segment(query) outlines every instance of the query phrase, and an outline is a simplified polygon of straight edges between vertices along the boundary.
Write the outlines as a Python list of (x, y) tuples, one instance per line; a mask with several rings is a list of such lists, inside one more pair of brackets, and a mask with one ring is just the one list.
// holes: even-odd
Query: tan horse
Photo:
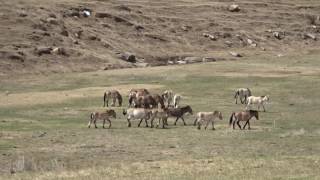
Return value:
[(243, 129), (245, 129), (245, 128), (248, 123), (249, 128), (247, 129), (251, 129), (250, 124), (250, 122), (249, 122), (252, 117), (255, 117), (258, 121), (259, 119), (259, 115), (258, 111), (252, 110), (246, 110), (248, 111), (237, 112), (233, 112), (230, 117), (229, 123), (230, 127), (233, 122), (233, 129), (235, 129), (235, 124), (236, 122), (238, 126), (241, 130), (242, 129), (240, 123), (240, 121), (246, 121), (245, 125), (244, 125)]
[(196, 125), (197, 123), (198, 127), (196, 128), (201, 129), (201, 125), (204, 123), (206, 123), (205, 129), (207, 129), (207, 128), (210, 122), (212, 125), (212, 130), (215, 130), (214, 125), (214, 121), (217, 117), (218, 118), (221, 120), (223, 119), (222, 114), (220, 111), (215, 111), (213, 112), (198, 112), (197, 115), (196, 120), (195, 118), (194, 125)]
[(156, 128), (157, 126), (157, 129), (160, 124), (161, 119), (162, 121), (162, 128), (165, 128), (165, 125), (167, 125), (168, 113), (167, 111), (169, 110), (166, 108), (162, 109), (152, 109), (151, 112), (152, 112), (151, 115), (151, 128), (153, 128), (153, 122), (155, 118), (158, 118), (158, 122)]
[(118, 92), (120, 91), (114, 90), (109, 90), (105, 92), (104, 95), (104, 108), (107, 102), (107, 107), (109, 106), (108, 101), (109, 103), (109, 99), (113, 99), (112, 100), (111, 106), (115, 106), (116, 100), (118, 100), (119, 107), (120, 106), (122, 106), (122, 97), (120, 93)]
[(105, 128), (105, 121), (107, 120), (109, 122), (109, 126), (108, 128), (112, 127), (111, 126), (111, 120), (109, 118), (111, 117), (116, 118), (116, 112), (114, 110), (110, 109), (103, 112), (92, 112), (90, 118), (88, 125), (88, 128), (90, 128), (92, 123), (94, 123), (95, 127), (96, 128), (97, 128), (96, 121), (99, 120), (103, 120), (103, 128)]
[(127, 115), (128, 127), (131, 127), (131, 120), (138, 119), (140, 119), (140, 121), (138, 125), (139, 128), (141, 123), (144, 119), (145, 120), (146, 126), (147, 128), (148, 126), (148, 122), (146, 122), (150, 119), (151, 113), (152, 112), (148, 109), (140, 108), (131, 108), (127, 109), (128, 110), (123, 109), (123, 115)]

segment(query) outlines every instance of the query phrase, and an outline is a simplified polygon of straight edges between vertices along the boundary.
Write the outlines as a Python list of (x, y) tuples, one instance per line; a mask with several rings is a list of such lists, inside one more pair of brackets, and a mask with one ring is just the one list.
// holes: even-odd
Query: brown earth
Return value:
[[(88, 0), (84, 1), (76, 0), (59, 0), (55, 1), (41, 0), (13, 0), (7, 1), (1, 0), (0, 13), (0, 75), (11, 75), (15, 74), (84, 71), (119, 68), (173, 64), (189, 56), (194, 58), (189, 58), (190, 62), (202, 61), (202, 57), (212, 57), (212, 60), (236, 59), (230, 55), (228, 51), (236, 51), (242, 55), (249, 56), (264, 53), (275, 55), (299, 51), (303, 49), (315, 49), (320, 45), (316, 38), (320, 32), (319, 12), (320, 8), (320, 0), (265, 0), (257, 1), (239, 0), (235, 1), (231, 0), (180, 0), (176, 1), (168, 0), (147, 1), (143, 0), (128, 1), (122, 0)], [(137, 63), (122, 61), (121, 56), (129, 57), (130, 53), (136, 56)], [(228, 7), (233, 4), (240, 5), (240, 12), (229, 12)], [(89, 16), (85, 17), (85, 11), (91, 12)], [(203, 33), (209, 34), (213, 38), (205, 37)]]

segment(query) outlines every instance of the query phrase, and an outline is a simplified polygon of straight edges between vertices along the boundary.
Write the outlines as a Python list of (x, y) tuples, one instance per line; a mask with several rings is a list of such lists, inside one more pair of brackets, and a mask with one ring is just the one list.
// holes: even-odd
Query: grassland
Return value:
[[(263, 56), (254, 58), (246, 58), (236, 61), (223, 61), (204, 64), (104, 71), (81, 73), (70, 73), (39, 76), (10, 77), (1, 80), (0, 93), (0, 179), (214, 179), (319, 179), (320, 151), (320, 123), (319, 119), (320, 95), (320, 70), (319, 51), (311, 54), (279, 57)], [(216, 122), (216, 130), (197, 130), (192, 124), (194, 116), (189, 115), (186, 119), (188, 126), (182, 126), (181, 122), (176, 126), (171, 125), (166, 129), (137, 128), (137, 122), (133, 122), (133, 128), (127, 128), (125, 118), (121, 113), (122, 108), (116, 108), (118, 115), (111, 129), (102, 129), (100, 123), (98, 129), (88, 129), (86, 125), (91, 111), (103, 109), (102, 95), (106, 88), (119, 88), (124, 95), (131, 87), (145, 87), (154, 92), (160, 92), (168, 88), (183, 95), (182, 103), (191, 105), (195, 112), (200, 111), (221, 110), (225, 120)], [(265, 113), (261, 112), (259, 121), (252, 120), (252, 130), (232, 130), (227, 122), (231, 112), (242, 110), (244, 105), (234, 104), (232, 91), (239, 87), (250, 87), (255, 95), (269, 94), (271, 98)], [(168, 121), (172, 124), (173, 118)]]

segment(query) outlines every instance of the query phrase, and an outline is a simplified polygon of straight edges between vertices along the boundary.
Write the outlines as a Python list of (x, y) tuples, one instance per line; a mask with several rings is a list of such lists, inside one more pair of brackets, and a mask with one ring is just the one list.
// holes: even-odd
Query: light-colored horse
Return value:
[(177, 108), (178, 108), (181, 100), (181, 95), (177, 94), (175, 94), (173, 98), (174, 107)]
[(264, 112), (266, 111), (264, 105), (265, 103), (269, 101), (269, 96), (261, 96), (257, 97), (255, 96), (251, 96), (249, 97), (248, 98), (248, 99), (246, 107), (247, 110), (251, 108), (251, 105), (256, 104), (258, 105), (258, 111), (260, 108), (260, 106), (262, 106), (264, 110)]
[(251, 90), (248, 88), (240, 88), (235, 91), (234, 99), (235, 97), (235, 102), (237, 105), (237, 101), (239, 97), (241, 103), (243, 104), (247, 103), (247, 98), (250, 96), (252, 96)]
[(122, 97), (120, 93), (118, 92), (120, 91), (114, 90), (109, 90), (105, 92), (104, 95), (104, 108), (107, 102), (107, 108), (109, 105), (109, 99), (113, 99), (112, 100), (111, 106), (115, 106), (116, 100), (118, 100), (119, 107), (120, 106), (122, 106)]
[(158, 122), (156, 128), (157, 126), (157, 129), (160, 124), (161, 119), (162, 121), (162, 128), (165, 128), (165, 125), (167, 125), (168, 113), (167, 111), (169, 110), (167, 108), (161, 109), (157, 108), (159, 109), (152, 109), (151, 122), (151, 128), (153, 128), (153, 122), (155, 118), (158, 118)]
[(167, 107), (168, 107), (172, 104), (174, 95), (172, 90), (165, 90), (162, 94), (162, 96), (163, 100), (167, 103)]
[[(255, 117), (258, 121), (259, 119), (259, 115), (258, 111), (252, 110), (246, 110), (248, 111), (237, 112), (233, 112), (230, 117), (229, 122), (230, 127), (233, 122), (233, 129), (235, 129), (235, 124), (237, 124), (240, 129), (245, 129), (245, 128), (248, 123), (249, 128), (247, 129), (251, 129), (250, 124), (250, 122), (249, 122), (252, 117)], [(240, 121), (246, 121), (246, 122), (243, 128), (241, 128)]]
[(144, 119), (147, 127), (148, 127), (148, 119), (150, 119), (152, 111), (151, 113), (150, 109), (138, 108), (130, 108), (126, 110), (124, 108), (123, 111), (123, 115), (127, 115), (128, 127), (131, 127), (131, 120), (140, 119), (140, 121), (138, 125), (139, 128), (141, 123)]
[(92, 112), (90, 116), (90, 119), (88, 124), (88, 128), (90, 128), (92, 123), (94, 123), (95, 127), (96, 128), (97, 128), (96, 121), (99, 120), (103, 120), (103, 128), (105, 128), (105, 121), (107, 120), (109, 123), (109, 129), (111, 126), (111, 120), (109, 118), (111, 117), (116, 118), (116, 112), (114, 110), (110, 109), (103, 112)]
[(196, 118), (194, 122), (194, 125), (198, 125), (197, 129), (201, 129), (201, 125), (203, 125), (203, 123), (206, 123), (205, 128), (206, 130), (208, 126), (211, 122), (212, 126), (212, 130), (215, 130), (214, 125), (214, 120), (218, 118), (221, 120), (223, 119), (222, 114), (220, 111), (215, 111), (213, 112), (198, 112)]

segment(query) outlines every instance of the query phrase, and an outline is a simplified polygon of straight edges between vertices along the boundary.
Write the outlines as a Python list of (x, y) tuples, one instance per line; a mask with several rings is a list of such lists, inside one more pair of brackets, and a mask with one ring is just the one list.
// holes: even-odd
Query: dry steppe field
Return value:
[[(0, 179), (140, 179), (320, 179), (320, 119), (320, 57), (319, 40), (304, 36), (308, 34), (319, 36), (319, 20), (310, 21), (319, 14), (320, 2), (311, 0), (216, 1), (203, 0), (157, 1), (85, 1), (73, 0), (43, 1), (37, 0), (23, 1), (1, 1), (0, 14)], [(171, 117), (166, 129), (137, 127), (138, 122), (133, 120), (131, 129), (127, 127), (126, 117), (122, 115), (122, 110), (128, 106), (128, 91), (133, 88), (145, 88), (156, 94), (169, 88), (182, 95), (181, 105), (190, 105), (195, 114), (185, 116), (187, 127), (180, 122), (175, 126)], [(244, 110), (244, 105), (234, 103), (234, 90), (240, 87), (249, 87), (255, 96), (270, 95), (270, 101), (266, 106), (267, 111), (259, 113), (260, 119), (251, 121), (251, 130), (232, 130), (228, 123), (231, 112)], [(118, 117), (112, 120), (112, 129), (103, 129), (100, 121), (97, 128), (86, 128), (91, 111), (103, 111), (103, 93), (109, 89), (118, 89), (123, 96), (125, 104), (121, 107), (114, 107)], [(193, 124), (197, 111), (222, 111), (223, 120), (215, 122), (215, 130), (198, 130)], [(176, 64), (167, 66), (168, 61), (184, 60), (185, 57), (201, 58), (210, 57), (216, 61), (180, 65)], [(78, 7), (87, 7), (94, 13), (89, 17), (70, 17), (69, 12)], [(40, 55), (36, 53), (38, 47), (63, 47), (67, 54), (46, 53)], [(131, 63), (120, 59), (117, 52), (130, 52), (136, 55), (138, 63)], [(228, 12), (228, 6), (235, 3), (241, 6), (240, 12)], [(213, 41), (201, 35), (204, 33), (214, 34), (218, 39)], [(107, 17), (99, 18), (94, 15), (98, 12), (108, 13)], [(232, 57), (230, 51), (239, 53), (244, 57)], [(273, 32), (280, 32), (281, 39), (274, 38)], [(80, 30), (84, 31), (81, 38), (74, 36)], [(136, 67), (146, 62), (152, 67)], [(253, 40), (256, 46), (247, 43), (248, 38)], [(69, 35), (60, 32), (64, 29)]]

